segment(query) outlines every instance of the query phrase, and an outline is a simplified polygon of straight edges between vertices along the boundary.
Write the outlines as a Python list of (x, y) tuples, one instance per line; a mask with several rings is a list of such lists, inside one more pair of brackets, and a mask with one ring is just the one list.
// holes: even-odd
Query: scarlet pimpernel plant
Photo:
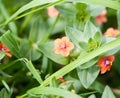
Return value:
[(120, 70), (120, 36), (120, 4), (119, 0), (54, 0), (12, 0), (14, 1), (6, 0), (0, 0), (0, 77), (0, 89), (0, 98), (120, 98), (120, 86), (119, 82)]

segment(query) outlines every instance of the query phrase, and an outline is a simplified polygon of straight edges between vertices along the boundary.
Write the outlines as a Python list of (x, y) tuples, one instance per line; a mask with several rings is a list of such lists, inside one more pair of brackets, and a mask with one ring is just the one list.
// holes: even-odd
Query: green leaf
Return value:
[[(89, 38), (88, 42), (82, 42), (84, 41), (79, 42), (79, 46), (80, 45), (82, 49), (87, 50), (85, 51), (89, 52), (99, 47), (100, 47), (102, 40), (102, 36), (100, 32), (96, 32), (94, 36), (92, 37), (94, 38)], [(84, 34), (83, 33), (83, 35), (84, 35)]]
[(98, 69), (97, 65), (91, 67), (90, 68), (81, 70), (79, 67), (77, 69), (78, 75), (81, 82), (85, 88), (89, 88), (93, 82), (94, 82), (97, 77), (99, 73), (99, 67)]
[(97, 5), (91, 5), (93, 4), (89, 5), (88, 4), (87, 10), (90, 12), (91, 16), (95, 16), (94, 17), (99, 15), (105, 8), (105, 7)]
[(66, 58), (61, 55), (55, 54), (54, 51), (54, 47), (53, 42), (47, 42), (47, 43), (43, 45), (39, 45), (40, 50), (44, 55), (57, 63), (65, 65), (68, 64), (68, 58)]
[(3, 64), (0, 64), (0, 69), (3, 70), (4, 70), (15, 65), (15, 64), (19, 66), (23, 65), (23, 62), (22, 64), (20, 60), (22, 59), (16, 59), (18, 60), (14, 60), (11, 62)]
[(117, 18), (118, 28), (120, 31), (120, 11), (117, 11)]
[[(0, 9), (2, 13), (2, 14), (6, 20), (9, 19), (10, 15), (9, 17), (9, 13), (8, 13), (6, 8), (2, 2), (2, 0), (0, 0)], [(15, 23), (13, 22), (12, 22), (8, 24), (9, 28), (12, 32), (13, 34), (17, 35), (17, 27)]]
[(23, 57), (24, 59), (24, 57), (32, 61), (34, 61), (40, 58), (41, 54), (37, 49), (37, 43), (31, 43), (26, 39), (22, 39), (20, 43), (20, 51), (21, 57)]
[(109, 7), (113, 9), (120, 10), (120, 2), (116, 0), (112, 1), (114, 0), (105, 0), (101, 2), (101, 0), (69, 0), (67, 1), (74, 2), (80, 2), (88, 4), (101, 5), (102, 6)]
[(89, 51), (89, 48), (88, 43), (84, 42), (80, 41), (82, 42), (79, 42), (80, 47), (84, 50)]
[(55, 95), (67, 98), (83, 98), (71, 92), (67, 91), (63, 89), (50, 87), (35, 87), (35, 88), (28, 90), (28, 92), (27, 93), (31, 95), (39, 95), (43, 94), (48, 95)]
[[(73, 19), (75, 16), (77, 12), (77, 10), (73, 4), (71, 3), (64, 3), (60, 5), (59, 5), (56, 7), (62, 16), (66, 19), (67, 19), (67, 21), (71, 21), (71, 19)], [(70, 20), (69, 20), (69, 19), (70, 19)]]
[(86, 69), (92, 66), (96, 63), (97, 63), (97, 59), (93, 59), (77, 67), (80, 69)]
[(93, 94), (88, 97), (89, 98), (96, 98), (94, 94)]
[(0, 98), (11, 98), (10, 95), (4, 87), (0, 92)]
[(97, 43), (97, 47), (99, 47), (101, 45), (102, 41), (102, 33), (100, 32), (96, 32), (93, 38), (96, 42)]
[(88, 48), (89, 50), (87, 51), (91, 51), (97, 48), (98, 47), (97, 44), (96, 40), (91, 38), (88, 40)]
[(89, 39), (94, 37), (96, 33), (97, 31), (98, 33), (98, 28), (94, 26), (96, 25), (93, 25), (93, 23), (89, 21), (88, 21), (85, 26), (83, 36), (84, 34), (83, 39), (86, 41), (90, 40)]
[(116, 98), (111, 90), (109, 86), (106, 86), (103, 93), (101, 98)]
[(0, 71), (0, 78), (8, 77), (7, 78), (13, 77), (12, 76), (6, 73), (1, 70)]
[(8, 31), (6, 33), (2, 35), (0, 41), (1, 39), (1, 42), (5, 44), (10, 50), (11, 54), (15, 55), (17, 58), (20, 58), (20, 51), (17, 40), (15, 38), (11, 33), (12, 32)]
[(48, 3), (57, 2), (59, 0), (34, 0), (30, 2), (23, 6), (18, 10), (8, 19), (7, 20), (5, 23), (6, 24), (10, 22), (11, 21), (20, 14), (32, 8), (43, 5)]
[(41, 16), (36, 16), (36, 15), (32, 18), (34, 19), (30, 21), (32, 21), (32, 23), (29, 36), (29, 40), (33, 43), (40, 43), (41, 39), (42, 40), (46, 33), (48, 28), (47, 24), (43, 19)]
[(12, 92), (11, 91), (7, 83), (5, 82), (7, 81), (1, 80), (2, 83), (8, 92)]
[(98, 34), (98, 29), (92, 24), (93, 23), (89, 21), (85, 24), (84, 31), (84, 32), (81, 31), (77, 28), (69, 26), (66, 26), (66, 30), (65, 30), (67, 37), (68, 35), (71, 40), (72, 40), (73, 44), (74, 42), (76, 46), (80, 48), (80, 47), (86, 50), (89, 50), (89, 45), (88, 47), (87, 43), (90, 38), (97, 38), (97, 41), (95, 42), (96, 46), (98, 46), (96, 45), (101, 43), (101, 36), (99, 32)]
[(0, 52), (0, 60), (4, 58), (5, 54), (5, 52)]
[(23, 59), (23, 60), (27, 67), (33, 75), (36, 80), (41, 84), (42, 82), (41, 76), (40, 75), (33, 65), (32, 62), (27, 60), (28, 59)]
[[(112, 55), (119, 51), (120, 50), (120, 46), (116, 47), (106, 52), (105, 55)], [(103, 37), (102, 44), (103, 44), (107, 43), (116, 39), (115, 37)]]
[[(82, 8), (81, 6), (79, 10), (78, 8), (78, 13), (76, 15), (75, 19), (73, 21), (73, 27), (79, 30), (84, 31), (84, 28), (86, 23), (90, 18), (90, 13), (84, 9), (84, 4)], [(81, 5), (82, 5), (82, 4), (81, 3)]]
[(46, 73), (48, 66), (48, 59), (44, 54), (43, 56), (41, 68), (41, 72)]
[(84, 40), (82, 36), (84, 36), (80, 34), (82, 34), (82, 32), (72, 27), (68, 26), (66, 26), (65, 32), (67, 36), (71, 39), (73, 43), (75, 43), (76, 46), (80, 48), (79, 43), (80, 41)]

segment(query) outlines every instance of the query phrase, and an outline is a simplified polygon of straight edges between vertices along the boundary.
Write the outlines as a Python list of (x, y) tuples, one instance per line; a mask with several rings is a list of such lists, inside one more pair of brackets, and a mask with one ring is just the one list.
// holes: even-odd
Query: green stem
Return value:
[(60, 0), (62, 1), (58, 1), (54, 3), (51, 3), (41, 7), (31, 11), (23, 14), (15, 18), (15, 20), (19, 19), (23, 17), (36, 12), (46, 8), (48, 7), (57, 5), (62, 3), (66, 1), (67, 0)]
[(27, 94), (25, 94), (21, 96), (17, 96), (16, 98), (25, 98), (23, 97), (27, 96)]
[(53, 77), (57, 78), (56, 79), (60, 77), (60, 76), (64, 76), (65, 75), (77, 67), (86, 62), (90, 60), (103, 53), (108, 51), (109, 50), (110, 50), (120, 45), (120, 38), (117, 39), (108, 43), (93, 51), (87, 54), (82, 57), (77, 59), (71, 63), (67, 65), (53, 74), (44, 81), (41, 85), (42, 86), (47, 86), (50, 82)]
[(117, 11), (117, 16), (118, 28), (120, 31), (120, 11)]
[(55, 20), (55, 21), (51, 27), (49, 31), (46, 35), (41, 42), (43, 44), (47, 41), (50, 35), (54, 29), (54, 28), (60, 17), (60, 14), (58, 14), (58, 15)]
[(40, 83), (38, 84), (42, 84), (43, 81), (41, 77), (33, 65), (31, 61), (29, 61), (25, 58), (22, 59), (22, 60), (26, 65), (27, 67), (33, 75), (35, 79)]

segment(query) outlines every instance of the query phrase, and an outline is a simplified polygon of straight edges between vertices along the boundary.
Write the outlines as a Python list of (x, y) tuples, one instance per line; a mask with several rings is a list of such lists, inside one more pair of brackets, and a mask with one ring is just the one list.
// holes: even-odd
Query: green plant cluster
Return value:
[[(12, 58), (7, 57), (5, 51), (1, 51), (1, 46), (0, 49), (0, 89), (0, 98), (119, 98), (120, 96), (120, 39), (119, 35), (115, 37), (106, 37), (102, 34), (110, 27), (120, 30), (120, 0), (57, 0), (0, 0), (0, 42), (6, 45), (12, 55)], [(68, 36), (70, 40), (75, 46), (68, 57), (63, 57), (62, 55), (54, 53), (54, 42), (57, 38), (61, 38), (65, 36)], [(111, 70), (103, 74), (100, 73), (100, 69), (98, 63), (99, 58), (108, 55), (115, 55), (115, 60), (112, 65)], [(99, 15), (105, 8), (108, 11), (106, 16), (108, 21), (99, 26), (95, 21), (95, 17)], [(54, 17), (49, 17), (47, 11), (47, 7), (54, 6), (58, 10), (59, 14)], [(61, 77), (66, 81), (66, 83), (62, 82), (57, 79)]]

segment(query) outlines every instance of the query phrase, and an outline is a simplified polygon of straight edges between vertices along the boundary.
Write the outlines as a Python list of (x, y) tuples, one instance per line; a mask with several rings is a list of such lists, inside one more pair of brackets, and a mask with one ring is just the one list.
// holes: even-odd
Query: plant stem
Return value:
[(50, 35), (54, 29), (54, 28), (60, 17), (60, 14), (58, 14), (58, 15), (55, 20), (55, 21), (51, 27), (49, 31), (46, 35), (41, 42), (43, 44), (47, 41)]
[(21, 96), (17, 96), (16, 98), (25, 98), (23, 97), (27, 96), (27, 94), (25, 94)]
[(23, 17), (36, 12), (39, 11), (48, 7), (57, 5), (62, 3), (66, 1), (67, 0), (61, 0), (54, 3), (51, 3), (44, 6), (31, 11), (23, 14), (15, 18), (15, 20), (19, 19)]

